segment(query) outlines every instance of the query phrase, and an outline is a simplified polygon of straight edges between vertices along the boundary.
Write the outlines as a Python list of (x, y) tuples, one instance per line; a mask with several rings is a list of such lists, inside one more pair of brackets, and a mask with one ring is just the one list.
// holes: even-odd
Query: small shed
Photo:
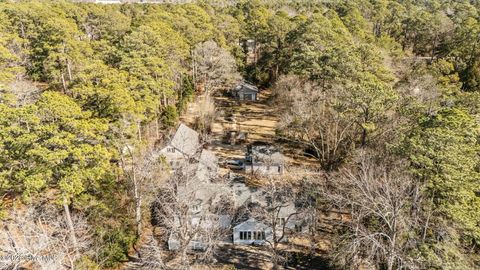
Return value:
[(263, 244), (267, 241), (271, 241), (273, 237), (272, 229), (268, 226), (263, 223), (257, 221), (253, 218), (251, 218), (246, 221), (238, 225), (233, 228), (233, 243), (236, 244), (250, 245), (253, 244)]
[(257, 87), (249, 83), (243, 82), (241, 84), (237, 85), (234, 89), (234, 96), (240, 101), (257, 101), (257, 97), (259, 90)]

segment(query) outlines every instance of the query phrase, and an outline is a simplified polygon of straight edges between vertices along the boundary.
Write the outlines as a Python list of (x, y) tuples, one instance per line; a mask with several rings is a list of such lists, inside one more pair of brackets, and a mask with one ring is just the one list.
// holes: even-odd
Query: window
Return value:
[(263, 231), (255, 231), (254, 233), (253, 231), (254, 240), (265, 240), (265, 232)]
[(168, 147), (167, 150), (167, 152), (171, 153), (175, 153), (175, 148), (171, 147)]
[(251, 236), (252, 236), (250, 231), (240, 231), (240, 240), (251, 240)]
[(302, 232), (302, 226), (300, 225), (295, 224), (295, 232), (299, 233)]
[(265, 240), (265, 232), (263, 231), (240, 231), (239, 234), (239, 239), (242, 240)]
[(283, 226), (285, 223), (285, 218), (277, 218), (277, 225)]
[(250, 101), (254, 100), (253, 95), (251, 94), (244, 94), (244, 100), (249, 100)]
[(278, 166), (278, 173), (281, 173), (281, 168), (282, 167)]

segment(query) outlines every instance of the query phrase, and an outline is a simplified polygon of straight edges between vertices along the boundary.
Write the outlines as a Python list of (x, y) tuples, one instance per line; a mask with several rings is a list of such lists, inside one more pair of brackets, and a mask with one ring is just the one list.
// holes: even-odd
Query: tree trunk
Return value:
[(71, 68), (71, 64), (70, 60), (67, 60), (67, 70), (70, 83), (73, 79)]
[(69, 229), (70, 233), (71, 240), (74, 248), (75, 253), (77, 258), (81, 257), (80, 256), (78, 249), (78, 244), (77, 239), (75, 234), (75, 230), (72, 219), (71, 220), (71, 215), (67, 200), (67, 199), (64, 195), (63, 198), (63, 206), (64, 208), (66, 221)]
[(61, 78), (63, 89), (64, 94), (68, 93), (67, 92), (66, 81), (65, 83), (64, 73), (62, 73), (61, 76)]
[(138, 238), (140, 238), (142, 229), (142, 225), (141, 220), (142, 222), (141, 211), (142, 201), (139, 192), (139, 188), (136, 173), (135, 164), (133, 167), (132, 177), (134, 189), (135, 209), (136, 234)]
[(140, 121), (137, 121), (137, 130), (138, 140), (141, 141), (142, 139), (141, 129), (141, 125)]
[(273, 246), (273, 258), (272, 262), (273, 264), (272, 269), (274, 270), (278, 270), (279, 268), (278, 260), (278, 256), (277, 251), (278, 245), (276, 241), (274, 241)]
[(160, 136), (160, 129), (159, 124), (159, 120), (158, 117), (155, 121), (156, 136), (156, 140), (159, 140)]
[(366, 144), (367, 136), (367, 132), (366, 128), (362, 128), (361, 144), (361, 145), (363, 148)]

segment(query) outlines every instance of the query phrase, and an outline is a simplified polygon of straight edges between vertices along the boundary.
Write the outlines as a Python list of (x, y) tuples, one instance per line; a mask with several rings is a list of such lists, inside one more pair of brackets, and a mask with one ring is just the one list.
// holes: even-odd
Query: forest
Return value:
[[(328, 252), (305, 251), (301, 256), (321, 256), (332, 269), (480, 269), (480, 2), (472, 0), (348, 0), (330, 1), (198, 0), (193, 3), (149, 4), (100, 4), (63, 1), (0, 1), (0, 223), (0, 269), (121, 269), (136, 256), (157, 262), (137, 269), (192, 269), (194, 265), (209, 265), (218, 269), (236, 269), (234, 265), (224, 265), (212, 261), (210, 256), (166, 254), (160, 240), (147, 237), (156, 225), (151, 206), (167, 188), (162, 186), (168, 173), (149, 159), (151, 151), (165, 142), (199, 95), (220, 95), (230, 90), (241, 78), (271, 91), (270, 105), (280, 119), (275, 131), (275, 142), (301, 150), (296, 153), (314, 161), (307, 177), (291, 175), (291, 187), (306, 198), (315, 215), (335, 209), (347, 213), (350, 219), (330, 231)], [(215, 115), (211, 112), (195, 118), (194, 128), (208, 138)], [(31, 256), (55, 256), (54, 260), (11, 260), (6, 255)], [(276, 246), (271, 255), (276, 270), (289, 262), (278, 253)], [(311, 232), (314, 246), (316, 240), (318, 229)], [(149, 254), (137, 251), (148, 245)], [(182, 260), (167, 263), (172, 256)], [(221, 252), (212, 246), (212, 255)]]

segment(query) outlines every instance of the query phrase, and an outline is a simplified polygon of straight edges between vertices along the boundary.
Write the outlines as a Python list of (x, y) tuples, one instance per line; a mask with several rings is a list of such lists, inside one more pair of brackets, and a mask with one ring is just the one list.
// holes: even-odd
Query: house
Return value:
[(242, 244), (246, 245), (255, 244), (263, 244), (267, 241), (271, 241), (273, 236), (271, 228), (263, 223), (258, 221), (253, 218), (251, 218), (239, 224), (233, 228), (233, 244)]
[(218, 174), (218, 159), (215, 154), (211, 151), (206, 149), (203, 149), (200, 155), (199, 162), (198, 160), (196, 171), (196, 176), (199, 181), (204, 182), (210, 181), (212, 179), (216, 178)]
[[(181, 201), (188, 201), (188, 211), (182, 218), (182, 223), (177, 215), (173, 222), (174, 225), (170, 232), (168, 243), (168, 249), (173, 250), (180, 249), (180, 232), (185, 232), (185, 227), (189, 231), (196, 231), (195, 235), (188, 244), (190, 249), (197, 250), (205, 250), (212, 238), (218, 239), (220, 237), (222, 241), (229, 241), (229, 234), (231, 223), (231, 216), (223, 211), (217, 211), (215, 215), (210, 212), (212, 206), (229, 208), (230, 206), (222, 199), (226, 197), (231, 197), (230, 189), (226, 186), (220, 183), (213, 183), (206, 179), (198, 179), (198, 168), (193, 164), (186, 168), (186, 172), (192, 179), (183, 185), (177, 187), (179, 197)], [(206, 165), (204, 169), (211, 170)], [(205, 155), (210, 155), (207, 151)]]
[[(199, 225), (202, 228), (197, 231), (199, 231), (188, 244), (189, 248), (192, 250), (205, 250), (208, 246), (209, 239), (208, 233), (222, 233), (222, 231), (229, 231), (231, 222), (231, 217), (227, 215), (208, 215), (202, 219), (199, 216), (191, 215), (189, 225), (192, 229)], [(178, 250), (181, 246), (180, 239), (178, 231), (174, 230), (170, 234), (167, 242), (169, 250)], [(175, 220), (179, 227), (178, 219)], [(227, 236), (223, 241), (228, 241)], [(200, 232), (204, 232), (203, 234)]]
[(260, 205), (266, 205), (266, 203), (262, 189), (247, 186), (245, 183), (239, 183), (237, 182), (232, 184), (230, 188), (232, 189), (234, 203), (236, 208), (243, 206), (249, 203), (256, 203)]
[(284, 170), (284, 157), (279, 151), (276, 147), (269, 145), (250, 145), (247, 149), (245, 160), (245, 169), (246, 173), (255, 173), (267, 175), (279, 175), (283, 174)]
[(236, 86), (233, 91), (234, 96), (240, 101), (257, 101), (257, 97), (259, 90), (257, 87), (251, 84), (246, 82), (242, 82), (242, 83)]
[[(209, 239), (213, 238), (218, 239), (219, 235), (222, 241), (229, 241), (229, 234), (231, 223), (231, 216), (227, 214), (213, 214), (209, 212), (212, 201), (216, 201), (215, 205), (219, 205), (222, 196), (228, 194), (226, 189), (220, 185), (212, 183), (205, 183), (195, 187), (191, 186), (183, 187), (178, 192), (191, 199), (191, 203), (189, 207), (187, 215), (183, 216), (181, 222), (177, 215), (174, 220), (174, 227), (171, 229), (168, 241), (168, 247), (171, 251), (180, 248), (180, 231), (185, 232), (185, 228), (191, 232), (196, 232), (189, 244), (190, 248), (196, 250), (204, 250), (208, 245)], [(216, 234), (215, 236), (210, 234)]]
[(174, 169), (180, 166), (186, 161), (194, 157), (200, 147), (199, 134), (194, 130), (190, 128), (182, 123), (178, 128), (176, 132), (171, 140), (168, 145), (160, 150), (160, 154), (164, 156), (169, 164)]
[(287, 234), (282, 241), (288, 241), (288, 232), (303, 233), (307, 233), (311, 222), (310, 218), (303, 213), (298, 211), (293, 202), (283, 204), (280, 208), (277, 213), (276, 230), (278, 235), (282, 234), (283, 227), (285, 227)]

